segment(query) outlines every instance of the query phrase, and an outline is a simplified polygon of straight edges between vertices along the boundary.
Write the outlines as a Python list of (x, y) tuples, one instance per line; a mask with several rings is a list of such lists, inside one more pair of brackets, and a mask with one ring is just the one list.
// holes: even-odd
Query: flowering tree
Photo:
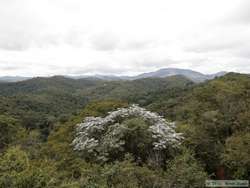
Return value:
[[(77, 125), (76, 132), (76, 136), (72, 143), (74, 150), (82, 151), (87, 156), (95, 157), (100, 160), (107, 161), (112, 156), (118, 157), (123, 153), (127, 153), (132, 151), (137, 152), (136, 150), (152, 150), (151, 152), (163, 151), (170, 148), (175, 148), (180, 145), (182, 138), (181, 134), (175, 132), (175, 124), (167, 121), (157, 114), (149, 111), (136, 105), (133, 105), (127, 108), (121, 108), (115, 111), (111, 112), (105, 117), (88, 117), (81, 123)], [(137, 118), (132, 123), (127, 121), (130, 118)]]

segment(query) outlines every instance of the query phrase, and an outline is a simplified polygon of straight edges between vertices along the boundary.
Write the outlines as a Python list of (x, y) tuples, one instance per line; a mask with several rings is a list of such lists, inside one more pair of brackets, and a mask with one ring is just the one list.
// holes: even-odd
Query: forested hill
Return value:
[(64, 77), (62, 76), (55, 76), (51, 77), (40, 77), (34, 78), (27, 80), (18, 82), (6, 83), (0, 83), (0, 94), (3, 95), (10, 96), (8, 95), (27, 94), (34, 94), (34, 93), (38, 94), (44, 92), (58, 91), (63, 92), (74, 92), (78, 89), (84, 89), (100, 85), (100, 84), (104, 82), (100, 80), (86, 79), (77, 79), (79, 80)]
[[(176, 76), (164, 78), (148, 78), (129, 81), (106, 81), (95, 79), (85, 79), (75, 80), (63, 77), (37, 78), (16, 83), (0, 83), (0, 174), (0, 187), (62, 187), (66, 188), (85, 187), (193, 187), (204, 187), (204, 181), (211, 178), (242, 179), (249, 179), (250, 173), (250, 75), (230, 73), (225, 76), (198, 84), (191, 81), (181, 76)], [(121, 107), (126, 108), (132, 103), (136, 103), (150, 111), (157, 112), (168, 120), (176, 122), (176, 131), (183, 134), (183, 138), (181, 146), (177, 148), (168, 147), (164, 151), (153, 152), (151, 147), (152, 139), (147, 131), (150, 123), (139, 117), (121, 118), (117, 124), (111, 125), (104, 135), (97, 131), (94, 137), (101, 140), (102, 145), (95, 152), (103, 152), (107, 154), (104, 162), (99, 160), (98, 156), (88, 156), (83, 152), (73, 150), (72, 142), (75, 138), (76, 125), (83, 121), (85, 117), (92, 116), (104, 117)], [(109, 143), (119, 143), (116, 149), (111, 152)]]
[(165, 78), (148, 78), (131, 81), (105, 81), (97, 79), (79, 79), (77, 80), (59, 76), (47, 78), (35, 78), (21, 82), (11, 83), (0, 83), (0, 112), (5, 114), (5, 113), (21, 119), (25, 127), (32, 128), (42, 127), (47, 136), (48, 132), (48, 129), (54, 122), (67, 120), (69, 117), (83, 109), (85, 105), (94, 100), (112, 99), (143, 103), (149, 103), (148, 97), (155, 92), (162, 90), (177, 88), (181, 89), (182, 88), (193, 84), (191, 81), (181, 76), (176, 76)]
[[(74, 92), (78, 90), (86, 91), (92, 89), (101, 90), (105, 87), (107, 87), (106, 91), (107, 90), (112, 93), (113, 90), (123, 90), (127, 89), (133, 90), (139, 87), (137, 90), (155, 91), (169, 88), (178, 87), (184, 87), (187, 85), (192, 83), (192, 81), (183, 76), (176, 75), (178, 76), (172, 76), (164, 78), (146, 78), (138, 79), (130, 81), (126, 80), (114, 81), (107, 81), (99, 79), (87, 78), (77, 79), (73, 79), (61, 76), (45, 77), (38, 77), (23, 81), (10, 83), (6, 82), (0, 83), (0, 94), (6, 96), (22, 94), (38, 94), (44, 92), (56, 91)], [(126, 96), (126, 93), (122, 94)]]

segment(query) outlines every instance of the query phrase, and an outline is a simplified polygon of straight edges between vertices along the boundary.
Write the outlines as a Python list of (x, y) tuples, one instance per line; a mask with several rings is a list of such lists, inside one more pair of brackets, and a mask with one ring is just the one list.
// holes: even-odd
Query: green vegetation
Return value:
[[(0, 187), (6, 188), (10, 187), (29, 188), (51, 187), (72, 188), (112, 187), (119, 188), (153, 187), (157, 188), (190, 187), (204, 187), (204, 181), (209, 178), (220, 178), (218, 171), (222, 168), (226, 173), (222, 175), (227, 179), (248, 179), (250, 175), (250, 81), (249, 75), (231, 73), (219, 78), (199, 84), (195, 84), (183, 77), (178, 76), (161, 79), (144, 79), (132, 81), (106, 81), (86, 79), (74, 80), (62, 77), (38, 78), (17, 83), (0, 83)], [(126, 144), (122, 147), (111, 151), (107, 162), (99, 161), (85, 153), (73, 150), (72, 142), (75, 137), (76, 125), (82, 122), (86, 117), (93, 116), (106, 117), (110, 111), (118, 110), (117, 108), (128, 107), (131, 103), (136, 103), (151, 111), (155, 111), (170, 121), (175, 121), (177, 125), (177, 132), (183, 133), (184, 139), (181, 146), (177, 149), (168, 151), (152, 157), (152, 136), (146, 130), (149, 125), (145, 120), (139, 117), (133, 117), (125, 118), (121, 123), (124, 128), (120, 134)], [(104, 137), (104, 141), (115, 139), (108, 133), (113, 133), (111, 129)], [(103, 142), (99, 151), (104, 151), (108, 146)], [(163, 162), (158, 165), (159, 158), (164, 158)], [(116, 153), (121, 148), (122, 152)]]
[[(206, 170), (211, 174), (217, 171), (217, 168), (223, 167), (227, 173), (228, 178), (244, 178), (249, 177), (249, 160), (246, 160), (240, 153), (244, 151), (249, 158), (249, 152), (248, 148), (250, 141), (247, 137), (235, 137), (244, 133), (249, 133), (250, 129), (250, 120), (249, 116), (250, 112), (250, 79), (249, 75), (244, 75), (231, 73), (225, 76), (202, 84), (194, 87), (187, 91), (185, 91), (174, 98), (162, 97), (150, 105), (149, 108), (157, 111), (164, 116), (179, 122), (179, 128), (181, 132), (183, 132), (186, 139), (185, 144), (195, 152), (196, 158), (202, 161), (206, 166)], [(227, 147), (231, 147), (232, 141), (239, 142), (239, 148), (234, 147), (236, 159), (239, 155), (238, 162), (234, 161), (233, 163), (245, 164), (245, 166), (237, 164), (237, 171), (242, 171), (242, 176), (235, 176), (235, 172), (232, 172), (232, 167), (227, 158), (232, 151)], [(240, 145), (243, 141), (245, 147)], [(242, 151), (238, 153), (241, 147)], [(166, 98), (165, 102), (162, 101)]]

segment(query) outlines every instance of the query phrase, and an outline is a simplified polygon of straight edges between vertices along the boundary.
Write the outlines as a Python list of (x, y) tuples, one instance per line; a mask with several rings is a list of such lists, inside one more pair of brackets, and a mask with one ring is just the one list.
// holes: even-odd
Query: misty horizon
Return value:
[[(57, 74), (43, 75), (39, 75), (39, 74), (31, 76), (25, 75), (0, 75), (0, 79), (2, 77), (25, 77), (29, 78), (40, 77), (50, 77), (57, 76), (74, 77), (88, 77), (103, 76), (125, 77), (134, 77), (143, 74), (148, 73), (155, 72), (163, 70), (173, 70), (171, 69), (178, 70), (184, 70), (191, 71), (205, 75), (211, 75), (219, 73), (223, 73), (223, 72), (227, 73), (232, 72), (236, 73), (240, 73), (242, 72), (226, 71), (220, 71), (211, 73), (207, 73), (201, 72), (195, 70), (189, 69), (185, 69), (170, 67), (165, 68), (155, 69), (151, 71), (145, 72), (136, 72), (125, 74), (127, 73), (121, 74), (110, 74), (100, 73), (96, 73), (74, 74)], [(249, 73), (244, 73), (247, 74)]]

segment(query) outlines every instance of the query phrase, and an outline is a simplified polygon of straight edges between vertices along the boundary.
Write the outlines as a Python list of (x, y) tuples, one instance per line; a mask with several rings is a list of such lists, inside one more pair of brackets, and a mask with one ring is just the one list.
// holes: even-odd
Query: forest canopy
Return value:
[[(250, 175), (250, 79), (249, 75), (230, 73), (225, 76), (201, 83), (195, 83), (181, 76), (158, 79), (159, 78), (142, 79), (131, 81), (108, 81), (82, 79), (76, 80), (60, 77), (40, 78), (14, 83), (0, 83), (0, 114), (0, 187), (40, 188), (45, 187), (79, 188), (84, 187), (149, 187), (172, 187), (204, 187), (206, 179), (249, 179)], [(86, 145), (76, 145), (86, 141)], [(154, 146), (159, 146), (160, 150), (155, 150)], [(88, 143), (87, 138), (94, 142)], [(133, 106), (134, 102), (140, 106)], [(173, 147), (178, 142), (178, 147)]]

